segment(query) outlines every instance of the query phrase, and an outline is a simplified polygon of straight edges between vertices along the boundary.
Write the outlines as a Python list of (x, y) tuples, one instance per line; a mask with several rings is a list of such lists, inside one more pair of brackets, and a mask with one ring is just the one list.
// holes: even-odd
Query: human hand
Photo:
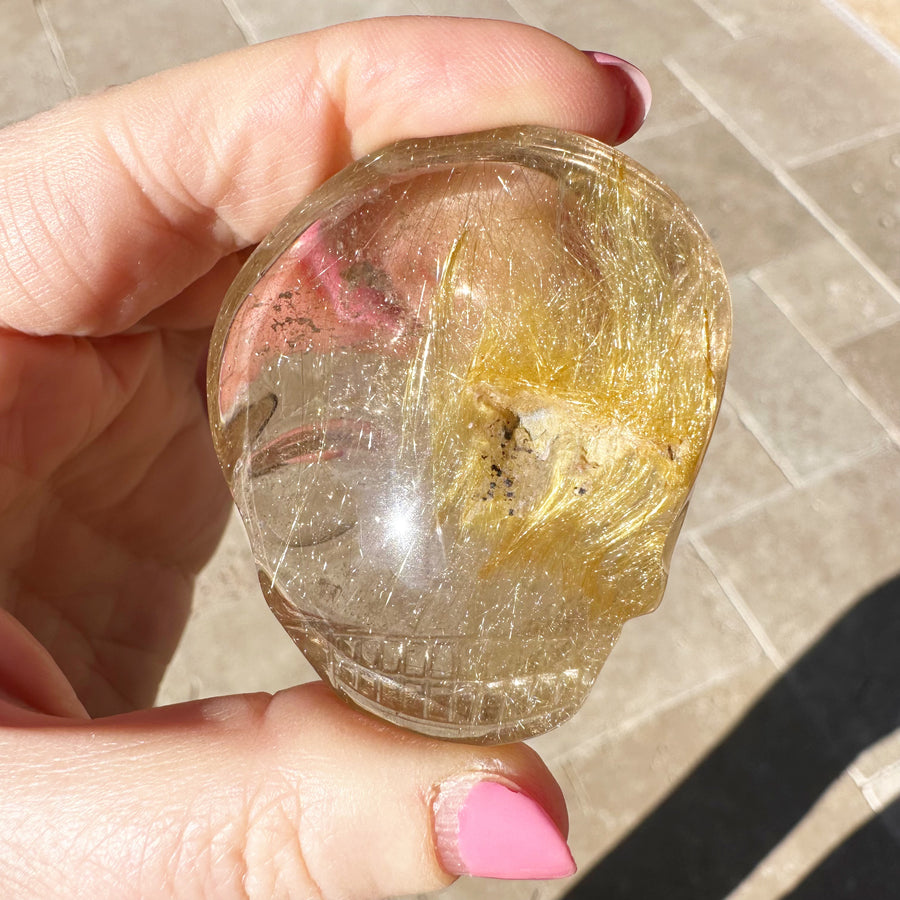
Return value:
[[(397, 19), (357, 23), (238, 51), (75, 101), (0, 133), (0, 645), (0, 894), (17, 897), (304, 896), (362, 898), (439, 888), (463, 872), (521, 878), (569, 873), (565, 812), (560, 790), (535, 754), (522, 745), (486, 749), (443, 743), (403, 732), (347, 707), (319, 685), (148, 709), (188, 614), (193, 581), (220, 537), (231, 504), (211, 445), (204, 403), (205, 350), (218, 305), (249, 249), (305, 195), (352, 159), (396, 139), (524, 123), (561, 126), (617, 143), (638, 129), (649, 101), (644, 82), (610, 59), (592, 60), (553, 37), (526, 27), (484, 21)], [(495, 827), (505, 817), (516, 817), (517, 828)]]

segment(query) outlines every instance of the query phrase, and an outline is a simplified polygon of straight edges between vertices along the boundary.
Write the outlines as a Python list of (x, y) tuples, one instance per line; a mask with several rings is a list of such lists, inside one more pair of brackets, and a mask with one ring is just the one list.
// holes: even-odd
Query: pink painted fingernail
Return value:
[(435, 808), (435, 828), (439, 860), (447, 873), (503, 879), (548, 879), (565, 877), (574, 874), (576, 867), (566, 842), (559, 829), (545, 809), (528, 795), (496, 781), (460, 781), (442, 787)]
[(610, 54), (597, 51), (585, 51), (586, 55), (592, 59), (597, 65), (612, 69), (617, 75), (626, 97), (626, 111), (620, 132), (614, 143), (621, 143), (636, 133), (646, 118), (652, 102), (652, 91), (649, 81), (642, 71), (630, 62)]

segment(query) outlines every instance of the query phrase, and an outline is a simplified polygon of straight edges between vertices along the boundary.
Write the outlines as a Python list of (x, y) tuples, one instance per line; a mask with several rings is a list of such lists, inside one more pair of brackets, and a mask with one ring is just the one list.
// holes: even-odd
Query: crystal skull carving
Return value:
[(400, 143), (354, 163), (306, 199), (254, 252), (226, 297), (213, 337), (208, 381), (210, 414), (217, 451), (248, 533), (264, 593), (276, 616), (322, 677), (357, 705), (410, 729), (443, 738), (488, 743), (525, 739), (562, 723), (580, 707), (626, 619), (654, 609), (663, 594), (669, 559), (720, 404), (730, 341), (730, 302), (722, 265), (694, 217), (671, 191), (622, 153), (582, 136), (532, 126)]

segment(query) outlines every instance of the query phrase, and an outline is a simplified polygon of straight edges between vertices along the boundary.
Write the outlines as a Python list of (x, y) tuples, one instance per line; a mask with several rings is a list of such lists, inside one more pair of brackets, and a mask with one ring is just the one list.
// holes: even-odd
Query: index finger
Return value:
[(223, 256), (257, 241), (306, 194), (352, 159), (400, 138), (472, 131), (509, 124), (543, 124), (582, 132), (612, 143), (635, 131), (645, 110), (647, 91), (635, 90), (635, 73), (601, 54), (590, 57), (545, 32), (512, 23), (473, 20), (408, 18), (363, 21), (242, 49), (70, 103), (0, 133), (0, 326), (36, 334), (109, 334), (129, 327), (212, 269)]

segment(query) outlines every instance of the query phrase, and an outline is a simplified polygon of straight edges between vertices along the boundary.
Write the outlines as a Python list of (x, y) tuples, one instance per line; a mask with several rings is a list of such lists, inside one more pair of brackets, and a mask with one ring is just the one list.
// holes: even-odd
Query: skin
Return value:
[(211, 446), (204, 401), (205, 350), (218, 305), (248, 250), (305, 195), (352, 159), (396, 139), (528, 122), (574, 129), (611, 142), (627, 138), (643, 116), (620, 70), (597, 65), (570, 45), (525, 26), (481, 21), (395, 19), (357, 23), (241, 50), (69, 103), (0, 133), (0, 623), (0, 895), (22, 897), (229, 896), (363, 898), (437, 889), (452, 880), (438, 865), (430, 808), (439, 784), (480, 771), (506, 778), (541, 802), (565, 830), (565, 808), (559, 789), (535, 754), (523, 746), (483, 748), (444, 744), (402, 732), (344, 706), (319, 685), (149, 709), (188, 614), (193, 582), (221, 536), (231, 503)]

